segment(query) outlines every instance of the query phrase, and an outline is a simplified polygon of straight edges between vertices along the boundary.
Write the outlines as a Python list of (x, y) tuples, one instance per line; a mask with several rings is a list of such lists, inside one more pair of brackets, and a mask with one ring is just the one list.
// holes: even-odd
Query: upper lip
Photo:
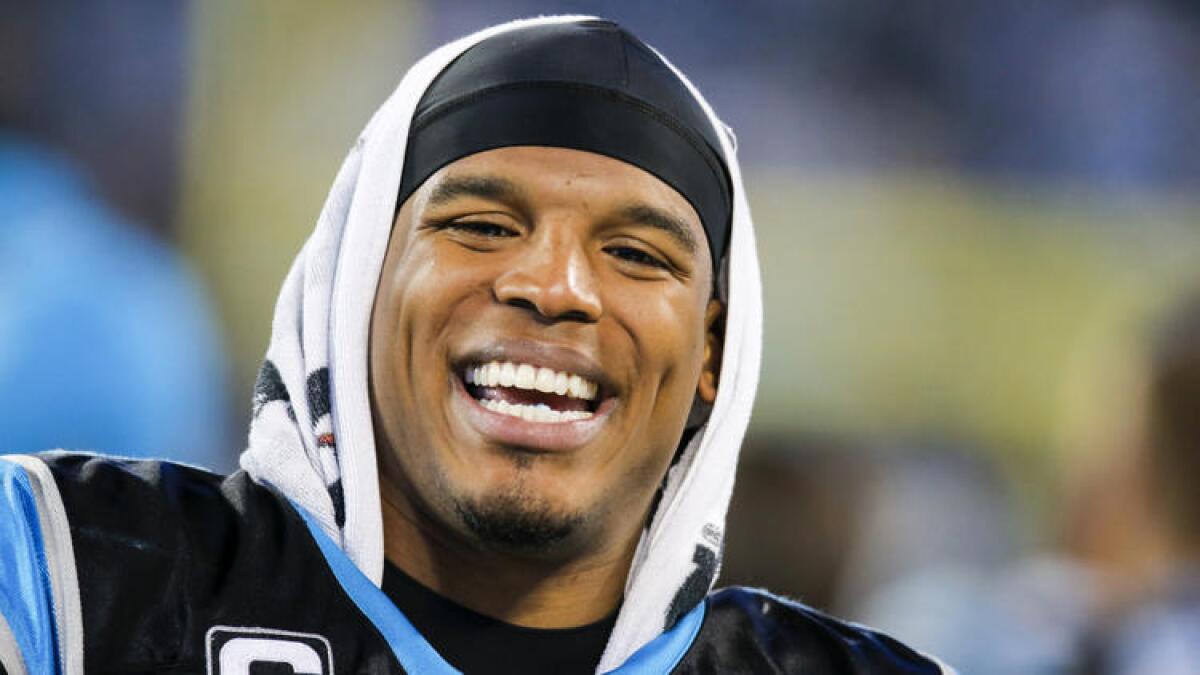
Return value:
[(491, 342), (484, 346), (470, 350), (454, 360), (454, 369), (461, 377), (467, 367), (488, 363), (492, 361), (522, 363), (577, 375), (598, 384), (597, 401), (615, 395), (617, 388), (614, 381), (591, 356), (573, 347), (534, 340), (507, 338)]

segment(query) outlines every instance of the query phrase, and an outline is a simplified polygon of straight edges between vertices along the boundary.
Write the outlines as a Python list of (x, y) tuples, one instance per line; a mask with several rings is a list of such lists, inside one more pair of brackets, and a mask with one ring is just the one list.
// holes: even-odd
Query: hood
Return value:
[[(368, 382), (369, 321), (395, 212), (410, 125), (419, 100), (441, 72), (462, 53), (482, 40), (511, 31), (546, 24), (597, 20), (586, 16), (559, 16), (516, 21), (489, 28), (439, 48), (416, 63), (367, 124), (338, 173), (313, 232), (289, 270), (275, 308), (271, 341), (256, 385), (249, 443), (239, 463), (255, 480), (272, 486), (306, 509), (368, 578), (379, 585), (384, 565), (383, 530)], [(732, 492), (738, 453), (750, 416), (761, 360), (761, 286), (752, 222), (742, 182), (733, 135), (683, 75), (667, 63), (703, 108), (720, 141), (732, 186), (732, 221), (727, 251), (718, 278), (718, 292), (726, 306), (723, 358), (717, 396), (706, 423), (694, 434), (669, 471), (654, 516), (643, 533), (626, 582), (624, 602), (600, 665), (600, 671), (612, 670), (702, 601), (716, 577), (723, 545), (725, 515)]]

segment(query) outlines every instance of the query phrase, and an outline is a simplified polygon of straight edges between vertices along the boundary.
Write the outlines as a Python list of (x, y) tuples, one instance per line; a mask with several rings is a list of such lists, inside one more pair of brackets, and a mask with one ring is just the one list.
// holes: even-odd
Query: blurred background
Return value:
[(618, 20), (679, 64), (736, 132), (757, 225), (765, 281), (766, 349), (762, 383), (730, 520), (722, 584), (763, 585), (827, 610), (878, 626), (973, 673), (1200, 673), (1200, 588), (1195, 565), (1200, 538), (1200, 303), (1200, 6), (1189, 0), (896, 1), (748, 0), (741, 2), (488, 0), (318, 2), (50, 1), (0, 4), (0, 376), (0, 451), (63, 447), (171, 457), (229, 471), (243, 445), (253, 378), (267, 343), (273, 302), (287, 267), (312, 226), (338, 165), (372, 112), (417, 57), (441, 43), (498, 21), (543, 13), (593, 13)]

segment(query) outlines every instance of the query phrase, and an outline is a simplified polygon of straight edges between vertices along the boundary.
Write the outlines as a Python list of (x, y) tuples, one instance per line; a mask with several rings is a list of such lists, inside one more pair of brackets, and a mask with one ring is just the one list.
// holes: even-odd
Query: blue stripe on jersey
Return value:
[[(459, 674), (458, 670), (445, 661), (414, 627), (385, 594), (362, 573), (337, 545), (333, 543), (306, 510), (293, 502), (293, 507), (299, 512), (345, 592), (382, 634), (403, 668), (409, 672), (434, 675)], [(622, 675), (658, 675), (669, 672), (678, 664), (699, 633), (705, 612), (703, 602), (678, 621), (672, 630), (659, 636), (639, 650), (622, 665), (610, 673)]]
[(0, 457), (0, 612), (5, 618), (23, 655), (28, 673), (59, 674), (56, 644), (51, 584), (33, 489), (28, 476), (21, 467)]
[(386, 595), (367, 578), (336, 544), (332, 542), (319, 525), (303, 508), (293, 502), (293, 506), (299, 512), (333, 572), (346, 593), (379, 631), (391, 648), (398, 661), (407, 672), (434, 675), (457, 675), (459, 671), (446, 662), (396, 607)]

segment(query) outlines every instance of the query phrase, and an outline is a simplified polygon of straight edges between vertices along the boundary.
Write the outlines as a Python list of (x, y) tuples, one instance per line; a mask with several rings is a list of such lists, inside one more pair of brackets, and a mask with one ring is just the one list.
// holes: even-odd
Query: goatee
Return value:
[(506, 493), (486, 497), (456, 499), (454, 505), (461, 520), (480, 542), (490, 548), (511, 552), (528, 553), (544, 553), (554, 549), (556, 545), (564, 542), (582, 525), (583, 515), (575, 513), (566, 513), (554, 509), (552, 505), (531, 495), (520, 493)]

